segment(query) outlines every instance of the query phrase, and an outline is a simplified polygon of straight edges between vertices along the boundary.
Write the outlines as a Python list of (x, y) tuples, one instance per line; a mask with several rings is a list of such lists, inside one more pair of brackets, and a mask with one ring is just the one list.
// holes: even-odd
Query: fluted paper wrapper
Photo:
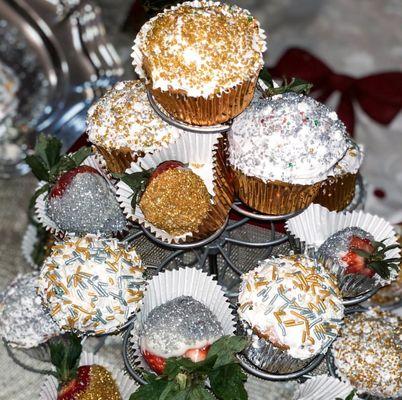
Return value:
[(191, 170), (202, 178), (212, 199), (210, 210), (196, 232), (189, 232), (178, 236), (174, 236), (148, 222), (143, 214), (138, 204), (134, 211), (131, 205), (132, 191), (130, 187), (120, 180), (117, 185), (117, 197), (127, 218), (142, 225), (149, 230), (158, 238), (168, 243), (175, 243), (186, 242), (207, 237), (220, 228), (224, 223), (229, 212), (233, 199), (233, 191), (226, 176), (224, 164), (224, 145), (222, 136), (218, 134), (198, 134), (190, 133), (184, 135), (177, 141), (168, 147), (147, 155), (131, 165), (126, 173), (140, 172), (144, 169), (155, 168), (164, 161), (176, 160), (188, 165)]
[[(54, 235), (61, 238), (65, 236), (75, 235), (73, 232), (67, 232), (59, 229), (55, 222), (47, 215), (47, 205), (46, 201), (48, 193), (43, 193), (36, 199), (35, 206), (35, 216), (39, 223)], [(115, 194), (116, 192), (116, 188), (112, 183), (113, 179), (111, 175), (107, 172), (106, 167), (106, 163), (104, 159), (99, 155), (91, 155), (85, 159), (81, 165), (86, 165), (91, 167), (98, 171), (101, 176), (109, 183), (110, 190)], [(42, 187), (46, 182), (41, 181), (38, 185), (38, 188)], [(115, 233), (121, 233), (120, 231)]]
[(259, 368), (268, 372), (273, 373), (284, 374), (298, 371), (308, 365), (314, 358), (314, 357), (305, 360), (297, 359), (288, 354), (286, 351), (274, 346), (271, 342), (260, 337), (254, 332), (246, 321), (240, 320), (239, 327), (241, 333), (250, 338), (251, 342), (249, 346), (243, 351), (244, 354), (250, 362)]
[(342, 211), (350, 204), (354, 197), (357, 174), (346, 173), (335, 177), (329, 177), (323, 182), (315, 199), (314, 198), (314, 203), (322, 205), (331, 211)]
[(333, 377), (325, 375), (320, 375), (307, 380), (306, 382), (302, 384), (297, 387), (294, 395), (293, 400), (333, 400), (337, 398), (344, 399), (353, 391), (353, 387), (349, 384), (341, 381)]
[[(110, 365), (98, 356), (91, 353), (83, 352), (80, 359), (79, 366), (93, 365), (96, 364), (105, 367), (111, 374), (119, 390), (122, 400), (129, 400), (131, 395), (138, 387), (138, 385), (118, 368)], [(58, 383), (56, 378), (52, 376), (47, 376), (42, 385), (39, 400), (57, 400), (57, 395)]]
[[(382, 218), (361, 211), (345, 212), (337, 212), (331, 211), (317, 204), (313, 204), (299, 215), (287, 221), (285, 226), (290, 236), (290, 241), (298, 250), (303, 252), (308, 248), (318, 249), (324, 242), (327, 239), (335, 233), (349, 227), (357, 227), (371, 234), (376, 241), (384, 241), (387, 246), (395, 244), (398, 244), (396, 233), (391, 224)], [(397, 277), (398, 271), (391, 270), (391, 275), (390, 279), (386, 280), (375, 274), (373, 278), (368, 278), (357, 274), (351, 275), (343, 275), (344, 269), (327, 260), (323, 260), (324, 265), (337, 277), (343, 296), (352, 297), (378, 286), (383, 286), (389, 283)], [(397, 248), (391, 250), (386, 253), (387, 258), (400, 258), (400, 250)]]
[(31, 267), (37, 269), (41, 267), (35, 263), (32, 257), (33, 250), (35, 245), (38, 240), (37, 233), (37, 231), (34, 225), (30, 224), (29, 224), (24, 234), (21, 244), (21, 251), (24, 258)]
[(224, 335), (234, 335), (235, 331), (235, 325), (234, 316), (230, 307), (230, 302), (225, 296), (223, 289), (213, 278), (206, 273), (194, 268), (181, 268), (177, 270), (170, 270), (160, 273), (149, 282), (144, 295), (141, 311), (132, 329), (130, 341), (134, 349), (137, 362), (142, 369), (151, 370), (142, 355), (139, 346), (139, 333), (141, 326), (146, 320), (150, 312), (155, 308), (169, 301), (181, 296), (190, 296), (202, 303), (216, 316), (222, 327)]
[(252, 208), (262, 213), (272, 215), (278, 215), (292, 213), (304, 208), (310, 205), (316, 196), (320, 188), (321, 183), (309, 185), (302, 185), (276, 181), (271, 181), (265, 182), (259, 178), (248, 176), (237, 169), (233, 167), (233, 171), (235, 178), (235, 189), (238, 196), (243, 203)]
[(97, 145), (93, 146), (94, 151), (98, 153), (102, 156), (105, 161), (108, 171), (112, 173), (122, 173), (129, 167), (131, 163), (137, 161), (138, 157), (144, 154), (137, 154), (128, 148), (114, 149), (110, 149), (103, 146)]
[(258, 74), (253, 77), (220, 94), (212, 95), (207, 98), (201, 97), (192, 97), (178, 91), (163, 91), (159, 89), (153, 89), (150, 83), (149, 88), (157, 102), (161, 105), (164, 110), (174, 118), (178, 120), (192, 125), (205, 126), (215, 125), (224, 123), (240, 114), (250, 103), (253, 98), (258, 76)]

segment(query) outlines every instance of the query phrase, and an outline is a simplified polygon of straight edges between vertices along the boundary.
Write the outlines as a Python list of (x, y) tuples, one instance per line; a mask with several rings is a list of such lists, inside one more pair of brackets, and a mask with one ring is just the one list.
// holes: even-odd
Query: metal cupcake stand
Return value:
[[(143, 226), (139, 226), (125, 238), (127, 243), (137, 242), (141, 237), (145, 237), (160, 249), (169, 250), (168, 254), (152, 272), (156, 274), (167, 269), (190, 265), (203, 270), (216, 277), (218, 283), (222, 286), (235, 309), (241, 275), (256, 266), (258, 260), (262, 260), (272, 255), (287, 254), (295, 249), (289, 242), (289, 235), (278, 231), (277, 223), (282, 223), (300, 214), (304, 210), (282, 215), (265, 215), (247, 208), (241, 201), (236, 200), (232, 205), (231, 214), (221, 228), (212, 235), (202, 240), (186, 243), (167, 243), (157, 238)], [(271, 373), (257, 367), (249, 361), (245, 355), (239, 354), (238, 359), (245, 371), (259, 379), (271, 381), (286, 381), (294, 379), (304, 379), (322, 363), (325, 357), (325, 353), (315, 357), (299, 371), (283, 374)], [(163, 120), (171, 125), (189, 132), (206, 134), (219, 133), (225, 134), (231, 128), (231, 123), (213, 126), (194, 126), (175, 120), (162, 109), (155, 100), (150, 91), (147, 92), (150, 105)], [(146, 384), (137, 356), (130, 341), (133, 325), (124, 333), (123, 348), (123, 356), (126, 368), (130, 375), (141, 384)], [(365, 198), (365, 191), (363, 181), (360, 176), (357, 181), (356, 196), (348, 207), (348, 211), (358, 208), (362, 208)], [(351, 301), (345, 300), (344, 305), (349, 306), (365, 300), (374, 294), (376, 290), (366, 293), (359, 298)]]

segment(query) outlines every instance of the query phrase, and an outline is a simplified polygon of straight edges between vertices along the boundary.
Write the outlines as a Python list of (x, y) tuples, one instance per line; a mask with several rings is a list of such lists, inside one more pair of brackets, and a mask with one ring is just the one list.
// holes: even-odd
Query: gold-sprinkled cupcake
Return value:
[(140, 157), (164, 147), (175, 141), (180, 136), (180, 130), (171, 126), (158, 117), (149, 104), (144, 84), (139, 80), (119, 82), (88, 110), (87, 131), (90, 142), (94, 144), (95, 149), (104, 157), (110, 172), (121, 173)]
[(259, 72), (263, 65), (262, 53), (266, 50), (265, 36), (258, 23), (248, 12), (236, 6), (209, 1), (193, 1), (184, 3), (166, 10), (150, 20), (142, 27), (135, 40), (132, 55), (137, 74), (146, 81), (155, 98), (165, 110), (175, 118), (190, 124), (199, 125), (211, 125), (223, 123), (241, 113), (251, 102)]
[(357, 144), (352, 140), (348, 139), (349, 146), (344, 156), (334, 167), (330, 175), (322, 184), (317, 196), (314, 200), (314, 202), (327, 208), (331, 211), (341, 211), (349, 205), (353, 199), (355, 194), (356, 178), (364, 157), (363, 148), (362, 146)]

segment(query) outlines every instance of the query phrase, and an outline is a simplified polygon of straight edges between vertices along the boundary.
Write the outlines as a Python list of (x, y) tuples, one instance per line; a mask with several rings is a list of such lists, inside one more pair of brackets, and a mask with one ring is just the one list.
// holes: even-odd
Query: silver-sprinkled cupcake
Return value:
[(43, 308), (41, 298), (37, 293), (38, 281), (38, 272), (34, 272), (18, 276), (6, 289), (1, 298), (0, 307), (0, 334), (7, 343), (14, 347), (25, 349), (30, 349), (38, 346), (46, 342), (50, 339), (60, 334), (60, 329), (54, 322), (48, 312)]
[(258, 367), (272, 373), (286, 373), (298, 371), (308, 364), (316, 356), (325, 352), (337, 335), (342, 321), (344, 310), (337, 286), (331, 277), (326, 273), (321, 265), (303, 255), (275, 257), (262, 261), (258, 267), (243, 275), (239, 296), (238, 315), (245, 334), (251, 338), (251, 345), (244, 351), (247, 358)]

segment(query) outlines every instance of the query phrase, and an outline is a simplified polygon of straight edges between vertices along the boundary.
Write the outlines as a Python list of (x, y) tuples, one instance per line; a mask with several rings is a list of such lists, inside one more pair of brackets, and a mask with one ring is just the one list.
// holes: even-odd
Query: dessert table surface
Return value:
[[(387, 0), (383, 2), (368, 0), (336, 0), (274, 0), (270, 1), (244, 0), (236, 2), (241, 6), (250, 9), (268, 32), (268, 48), (267, 63), (272, 65), (287, 48), (296, 46), (303, 47), (322, 59), (336, 72), (359, 77), (382, 71), (396, 70), (401, 67), (402, 51), (402, 6), (399, 0)], [(363, 173), (369, 185), (366, 210), (387, 218), (394, 223), (402, 223), (402, 115), (398, 115), (389, 127), (374, 123), (360, 108), (357, 113), (355, 135), (357, 140), (365, 145), (366, 157)], [(20, 243), (27, 224), (26, 209), (36, 183), (32, 175), (20, 178), (0, 181), (0, 292), (15, 275), (31, 270), (20, 253)], [(42, 376), (18, 365), (10, 358), (4, 346), (0, 346), (0, 381), (1, 385), (0, 398), (13, 400), (38, 398)], [(117, 28), (122, 24), (130, 6), (130, 0), (98, 0), (103, 9), (105, 23), (126, 68), (126, 78), (133, 76), (129, 57), (132, 38), (129, 34), (119, 32)], [(258, 381), (253, 378), (247, 383), (251, 399), (272, 399), (266, 393), (272, 393), (273, 398), (290, 399), (292, 389), (288, 385)], [(107, 339), (99, 354), (113, 364), (123, 366), (121, 351), (122, 336), (115, 336)], [(166, 255), (164, 250), (157, 250), (144, 241), (140, 252), (148, 265), (157, 265)], [(19, 351), (13, 354), (28, 368), (46, 369), (46, 366)], [(95, 349), (98, 339), (88, 339), (85, 344), (85, 350)], [(247, 255), (238, 254), (239, 262), (244, 256), (244, 262), (248, 262)]]

